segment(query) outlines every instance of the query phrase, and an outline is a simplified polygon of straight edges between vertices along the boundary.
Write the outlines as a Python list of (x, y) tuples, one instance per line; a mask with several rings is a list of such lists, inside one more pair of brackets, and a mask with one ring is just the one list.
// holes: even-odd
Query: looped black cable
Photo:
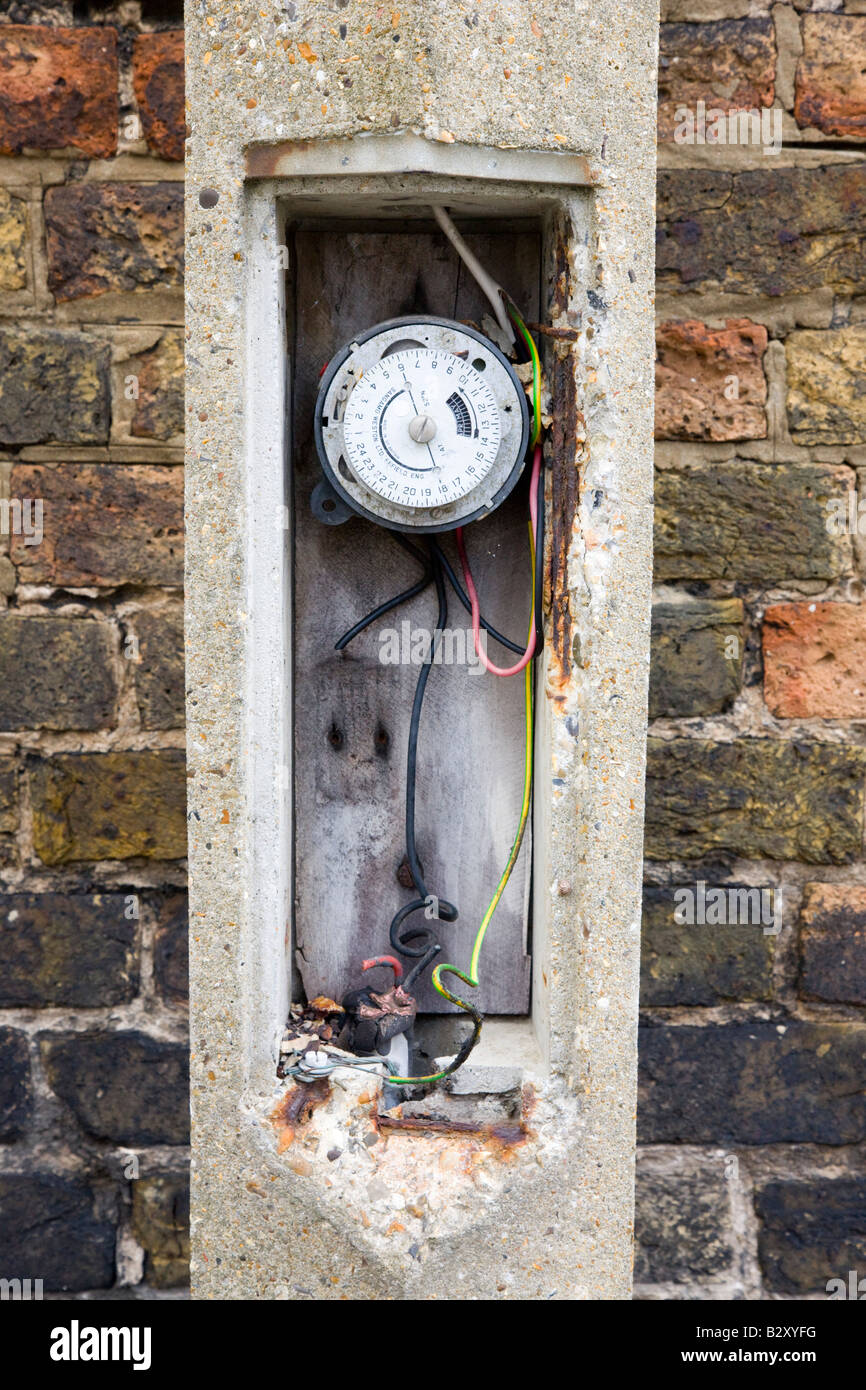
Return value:
[[(390, 925), (389, 937), (392, 947), (401, 954), (415, 960), (415, 965), (409, 970), (401, 983), (405, 991), (409, 992), (416, 978), (430, 965), (442, 949), (441, 943), (435, 938), (432, 928), (424, 926), (416, 927), (404, 933), (400, 933), (401, 924), (412, 914), (428, 907), (428, 902), (426, 898), (412, 900), (399, 909)], [(418, 941), (420, 945), (412, 945)]]

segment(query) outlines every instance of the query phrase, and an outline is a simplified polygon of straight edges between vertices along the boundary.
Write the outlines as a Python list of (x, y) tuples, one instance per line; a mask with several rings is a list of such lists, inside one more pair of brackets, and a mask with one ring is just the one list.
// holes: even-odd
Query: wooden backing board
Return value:
[[(383, 529), (357, 518), (335, 528), (322, 525), (311, 516), (308, 497), (320, 475), (312, 434), (313, 409), (320, 371), (332, 354), (361, 330), (392, 317), (421, 312), (480, 322), (487, 304), (439, 232), (423, 227), (414, 231), (296, 231), (288, 339), (293, 362), (294, 576), (295, 937), (297, 966), (307, 998), (322, 993), (336, 998), (359, 982), (362, 958), (391, 951), (387, 933), (393, 913), (415, 894), (397, 881), (403, 854), (407, 730), (419, 665), (382, 663), (386, 630), (399, 636), (435, 627), (437, 607), (433, 587), (367, 629), (341, 654), (333, 649), (338, 637), (368, 611), (415, 581), (419, 569)], [(417, 843), (429, 891), (458, 904), (457, 923), (431, 922), (443, 944), (442, 959), (467, 968), (475, 932), (507, 859), (520, 814), (524, 756), (522, 676), (503, 681), (466, 664), (441, 664), (431, 671), (422, 712), (418, 754)], [(530, 585), (525, 474), (511, 499), (491, 517), (467, 530), (467, 544), (486, 618), (517, 642), (526, 640)], [(486, 1014), (524, 1014), (529, 1008), (530, 960), (526, 950), (530, 851), (529, 837), (491, 924), (480, 961), (480, 987), (472, 996)], [(531, 318), (538, 317), (540, 240), (534, 229), (472, 235), (469, 244)], [(462, 629), (471, 651), (470, 618), (450, 593), (448, 627)], [(422, 1012), (444, 1012), (452, 1008), (426, 983), (417, 991)], [(501, 666), (517, 659), (492, 641), (488, 653)], [(443, 537), (444, 549), (460, 574), (453, 537)]]

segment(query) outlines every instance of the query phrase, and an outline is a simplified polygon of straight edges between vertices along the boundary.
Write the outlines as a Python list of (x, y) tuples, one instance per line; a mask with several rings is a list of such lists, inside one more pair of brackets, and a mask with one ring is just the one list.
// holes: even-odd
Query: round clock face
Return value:
[(450, 351), (418, 347), (399, 351), (384, 357), (363, 375), (350, 396), (343, 421), (345, 450), (348, 462), (363, 482), (380, 497), (409, 508), (432, 508), (457, 501), (477, 487), (490, 472), (500, 447), (501, 423), (496, 398), (480, 372)]
[(529, 434), (529, 414), (525, 393), (510, 363), (496, 346), (474, 328), (447, 320), (420, 317), (384, 322), (356, 339), (334, 357), (323, 375), (316, 404), (315, 438), (325, 480), (314, 496), (314, 511), (322, 521), (338, 522), (354, 512), (397, 530), (428, 532), (448, 530), (491, 512), (508, 494), (522, 471)]

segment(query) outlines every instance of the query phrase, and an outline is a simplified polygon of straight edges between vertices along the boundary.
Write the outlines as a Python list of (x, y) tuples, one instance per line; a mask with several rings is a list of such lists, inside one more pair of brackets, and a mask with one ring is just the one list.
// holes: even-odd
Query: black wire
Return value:
[[(416, 845), (415, 828), (416, 777), (417, 769), (417, 747), (421, 710), (428, 680), (443, 633), (447, 625), (448, 615), (447, 597), (441, 566), (434, 554), (432, 562), (438, 601), (437, 624), (426, 659), (419, 674), (410, 721), (407, 762), (406, 807), (406, 845), (410, 871), (419, 894), (427, 896)], [(447, 903), (452, 915), (444, 920), (455, 920), (456, 908)]]
[[(433, 540), (432, 547), (456, 594), (466, 611), (472, 613), (471, 603), (454, 570), (438, 543)], [(512, 652), (522, 656), (525, 651), (525, 644), (520, 646), (501, 634), (481, 616), (480, 621), (480, 627), (488, 633), (493, 639)]]
[(394, 608), (414, 597), (428, 587), (433, 577), (433, 568), (421, 550), (397, 532), (389, 532), (390, 536), (424, 566), (424, 574), (416, 584), (378, 606), (347, 631), (335, 644), (335, 650), (342, 650), (358, 635), (379, 618)]
[(389, 531), (391, 538), (405, 550), (416, 558), (423, 566), (428, 567), (429, 563), (426, 554), (421, 548), (408, 538), (407, 534), (397, 531)]
[[(430, 895), (426, 886), (417, 851), (415, 821), (417, 765), (417, 748), (422, 706), (429, 676), (448, 617), (447, 596), (442, 568), (435, 543), (430, 542), (431, 565), (438, 598), (438, 612), (436, 629), (417, 681), (410, 722), (407, 757), (405, 822), (406, 856), (418, 897), (399, 908), (390, 925), (389, 934), (392, 947), (398, 952), (415, 960), (415, 964), (402, 983), (407, 992), (421, 972), (433, 961), (442, 949), (430, 926), (417, 926), (401, 933), (402, 923), (412, 914), (423, 909), (429, 909)], [(437, 900), (437, 919), (450, 922), (458, 918), (457, 906), (442, 898)]]

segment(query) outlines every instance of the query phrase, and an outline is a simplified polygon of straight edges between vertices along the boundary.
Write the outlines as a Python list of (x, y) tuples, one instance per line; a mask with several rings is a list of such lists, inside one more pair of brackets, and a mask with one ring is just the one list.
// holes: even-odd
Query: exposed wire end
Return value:
[(379, 965), (390, 965), (394, 973), (395, 982), (399, 982), (403, 975), (403, 967), (396, 957), (389, 955), (383, 955), (363, 960), (361, 970), (365, 972)]
[(440, 228), (454, 247), (461, 259), (488, 299), (492, 306), (498, 323), (509, 344), (514, 344), (515, 336), (505, 305), (506, 293), (502, 288), (484, 268), (467, 245), (445, 208), (440, 205), (432, 205), (433, 214)]

